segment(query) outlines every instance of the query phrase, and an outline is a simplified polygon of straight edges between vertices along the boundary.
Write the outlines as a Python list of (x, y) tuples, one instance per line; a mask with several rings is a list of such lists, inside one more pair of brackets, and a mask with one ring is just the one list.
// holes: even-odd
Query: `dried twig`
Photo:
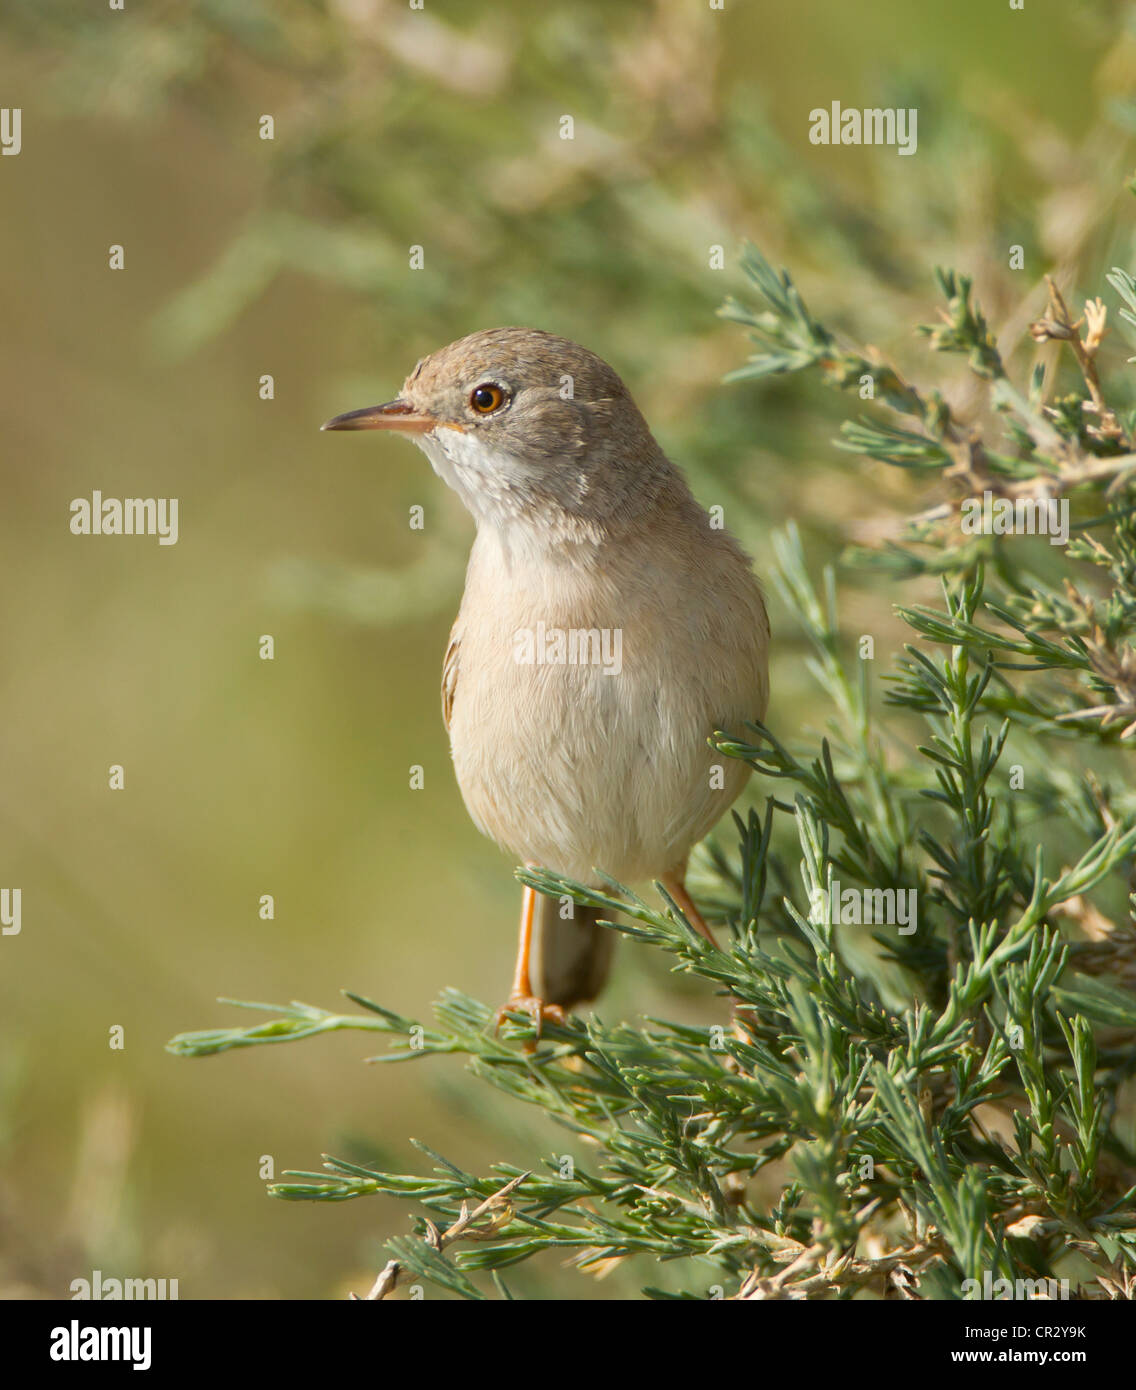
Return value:
[[(1088, 430), (1091, 435), (1104, 441), (1123, 441), (1125, 437), (1115, 413), (1108, 407), (1103, 394), (1096, 365), (1095, 358), (1106, 330), (1107, 308), (1100, 298), (1086, 302), (1083, 318), (1074, 322), (1059, 288), (1051, 276), (1046, 276), (1050, 299), (1050, 313), (1030, 325), (1031, 336), (1040, 343), (1050, 340), (1067, 341), (1078, 362), (1091, 398), (1091, 406), (1101, 422)], [(1079, 331), (1081, 323), (1086, 324), (1085, 338), (1081, 337)]]
[[(443, 1232), (433, 1222), (427, 1221), (428, 1230), (424, 1240), (427, 1245), (440, 1252), (461, 1238), (474, 1239), (493, 1234), (511, 1215), (510, 1195), (530, 1174), (525, 1173), (513, 1179), (474, 1208), (464, 1202), (457, 1220)], [(352, 1293), (349, 1297), (355, 1301), (380, 1301), (395, 1290), (404, 1271), (397, 1260), (392, 1259), (385, 1266), (363, 1299)], [(472, 1229), (477, 1221), (491, 1213), (496, 1213), (488, 1228)]]

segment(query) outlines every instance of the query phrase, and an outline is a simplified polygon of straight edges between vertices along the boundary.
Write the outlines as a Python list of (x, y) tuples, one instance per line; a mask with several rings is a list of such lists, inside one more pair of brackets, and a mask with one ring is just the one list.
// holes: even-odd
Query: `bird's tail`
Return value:
[(609, 971), (616, 933), (612, 928), (598, 926), (600, 915), (610, 918), (610, 911), (586, 906), (537, 893), (535, 931), (537, 950), (537, 973), (539, 995), (546, 1003), (554, 1003), (568, 1009), (595, 998), (603, 987)]

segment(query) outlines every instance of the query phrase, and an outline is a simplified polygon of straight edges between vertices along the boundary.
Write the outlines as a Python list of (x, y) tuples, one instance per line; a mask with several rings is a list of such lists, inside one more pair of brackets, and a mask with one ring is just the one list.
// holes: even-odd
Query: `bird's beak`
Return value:
[(386, 429), (409, 433), (425, 433), (435, 428), (439, 422), (433, 417), (420, 412), (405, 400), (398, 399), (386, 403), (349, 412), (336, 416), (321, 426), (321, 430), (353, 430)]

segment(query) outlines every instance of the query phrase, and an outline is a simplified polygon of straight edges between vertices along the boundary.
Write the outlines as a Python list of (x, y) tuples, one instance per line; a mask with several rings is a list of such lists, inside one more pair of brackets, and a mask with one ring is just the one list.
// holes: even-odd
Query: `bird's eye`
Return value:
[(499, 409), (504, 402), (505, 396), (503, 390), (494, 383), (483, 383), (475, 388), (470, 394), (470, 406), (478, 414), (486, 415)]

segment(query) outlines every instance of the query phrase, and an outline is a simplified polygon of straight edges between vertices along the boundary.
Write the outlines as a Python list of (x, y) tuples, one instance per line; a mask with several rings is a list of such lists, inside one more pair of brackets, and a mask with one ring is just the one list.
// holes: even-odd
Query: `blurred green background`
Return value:
[[(912, 323), (932, 317), (937, 262), (971, 273), (992, 326), (1013, 344), (1037, 308), (1043, 271), (1073, 272), (1132, 261), (1119, 213), (1130, 150), (1136, 45), (1126, 4), (982, 0), (756, 3), (428, 3), (422, 12), (394, 0), (213, 0), (145, 6), (7, 0), (0, 37), (0, 105), (23, 109), (23, 153), (0, 161), (1, 469), (0, 886), (23, 889), (23, 933), (0, 939), (0, 1295), (59, 1296), (89, 1271), (179, 1278), (181, 1297), (336, 1296), (373, 1278), (379, 1239), (407, 1225), (393, 1202), (310, 1208), (267, 1200), (259, 1166), (314, 1168), (321, 1150), (421, 1169), (412, 1134), (470, 1168), (555, 1150), (556, 1134), (468, 1092), (459, 1068), (365, 1068), (365, 1043), (349, 1035), (189, 1064), (162, 1051), (173, 1032), (235, 1020), (214, 996), (334, 1003), (345, 986), (418, 1017), (447, 983), (496, 1004), (509, 978), (518, 894), (509, 862), (469, 824), (452, 778), (436, 689), (473, 528), (418, 453), (396, 440), (318, 435), (329, 415), (391, 397), (418, 356), (477, 328), (523, 322), (579, 339), (615, 364), (704, 504), (719, 503), (762, 569), (771, 526), (798, 517), (819, 562), (908, 501), (907, 481), (831, 448), (839, 406), (808, 384), (721, 386), (747, 344), (714, 310), (741, 287), (736, 256), (745, 237), (792, 270), (817, 312), (924, 370)], [(837, 100), (848, 106), (918, 106), (919, 152), (809, 145), (809, 110)], [(103, 494), (180, 498), (180, 541), (72, 537), (70, 500)], [(700, 1016), (708, 1001), (625, 947), (601, 1011)], [(821, 719), (796, 640), (775, 610), (774, 728)], [(886, 585), (858, 576), (844, 602), (849, 627), (896, 638)], [(552, 1295), (565, 1287), (555, 1266), (517, 1280), (520, 1293)], [(125, 765), (125, 791), (107, 790), (110, 764)], [(1025, 270), (1006, 269), (1011, 244), (1025, 246)], [(425, 766), (425, 790), (409, 791), (410, 764)], [(264, 633), (276, 637), (276, 660), (257, 659)], [(275, 895), (275, 921), (258, 918), (262, 893)], [(411, 505), (425, 506), (425, 531), (407, 527)], [(106, 267), (114, 243), (125, 247), (126, 270)]]

